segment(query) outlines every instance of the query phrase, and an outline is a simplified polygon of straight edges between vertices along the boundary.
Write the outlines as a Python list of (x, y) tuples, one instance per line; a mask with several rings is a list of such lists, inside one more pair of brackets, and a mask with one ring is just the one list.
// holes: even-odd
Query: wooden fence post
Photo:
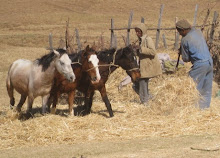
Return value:
[(208, 19), (208, 17), (210, 13), (210, 9), (208, 9), (207, 12), (207, 14), (205, 18), (202, 26), (201, 27), (201, 31), (203, 32), (207, 21)]
[(179, 32), (177, 32), (175, 43), (175, 50), (178, 50), (180, 46), (179, 45)]
[(100, 39), (100, 47), (101, 51), (104, 50), (104, 39), (103, 34), (101, 34)]
[(196, 21), (198, 8), (198, 4), (196, 4), (194, 16), (193, 27), (197, 26), (196, 25)]
[(164, 33), (162, 36), (165, 49), (167, 49), (167, 45), (165, 35)]
[(50, 33), (49, 36), (49, 49), (52, 50), (53, 50), (53, 44), (52, 37), (52, 33)]
[(115, 34), (114, 39), (114, 45), (113, 45), (116, 50), (117, 48), (117, 36)]
[[(175, 39), (174, 50), (178, 50), (179, 46), (179, 33), (175, 28)], [(177, 16), (175, 19), (175, 26), (176, 28), (176, 24), (178, 20)]]
[(130, 14), (128, 22), (127, 36), (126, 43), (127, 47), (130, 43), (130, 31), (132, 20), (133, 15), (133, 11), (131, 11)]
[(77, 52), (81, 51), (81, 45), (79, 35), (77, 27), (75, 30), (76, 36), (76, 40), (78, 47)]
[(145, 20), (142, 16), (141, 18), (141, 23), (144, 23), (145, 21)]
[(114, 27), (114, 21), (115, 20), (111, 19), (111, 35), (110, 48), (114, 47), (113, 46), (113, 41), (114, 43), (113, 39), (114, 41), (114, 29), (113, 31)]
[(211, 44), (213, 42), (215, 29), (216, 24), (218, 16), (218, 14), (215, 10), (214, 15), (212, 25), (210, 33), (209, 42)]
[(156, 41), (155, 48), (157, 49), (158, 48), (160, 33), (160, 29), (162, 17), (163, 10), (164, 8), (164, 4), (162, 4), (160, 9), (160, 13), (159, 17), (157, 30), (156, 37)]

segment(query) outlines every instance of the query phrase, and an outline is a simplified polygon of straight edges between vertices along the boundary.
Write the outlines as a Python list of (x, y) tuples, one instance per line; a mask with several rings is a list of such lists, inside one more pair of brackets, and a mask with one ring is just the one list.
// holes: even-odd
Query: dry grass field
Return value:
[[(178, 157), (203, 158), (209, 157), (214, 158), (220, 157), (220, 100), (216, 95), (219, 90), (218, 85), (213, 81), (213, 95), (210, 109), (202, 111), (195, 107), (198, 96), (194, 83), (187, 75), (191, 65), (187, 64), (174, 74), (165, 74), (150, 81), (150, 90), (154, 97), (150, 102), (148, 107), (141, 105), (137, 95), (133, 92), (131, 83), (118, 92), (118, 84), (127, 75), (120, 67), (110, 77), (106, 85), (109, 98), (115, 115), (113, 118), (109, 118), (104, 104), (101, 100), (99, 93), (96, 92), (91, 114), (85, 117), (73, 116), (66, 116), (65, 113), (68, 106), (59, 104), (57, 115), (48, 114), (44, 116), (40, 115), (41, 105), (41, 97), (34, 100), (34, 117), (27, 120), (18, 120), (18, 114), (9, 108), (9, 98), (7, 94), (5, 83), (9, 66), (14, 61), (21, 58), (33, 60), (49, 52), (48, 36), (52, 32), (54, 47), (59, 47), (60, 39), (64, 39), (66, 22), (69, 17), (69, 31), (73, 35), (76, 27), (79, 31), (80, 39), (83, 47), (88, 44), (99, 43), (101, 34), (104, 38), (104, 46), (108, 49), (110, 38), (110, 22), (112, 17), (116, 28), (127, 27), (130, 10), (134, 12), (132, 26), (140, 22), (141, 17), (145, 17), (145, 23), (150, 27), (157, 27), (159, 12), (161, 4), (165, 4), (162, 20), (162, 27), (174, 27), (175, 17), (180, 19), (187, 18), (192, 24), (196, 4), (199, 5), (197, 20), (197, 24), (202, 25), (208, 8), (212, 9), (208, 21), (212, 22), (214, 11), (220, 12), (220, 0), (175, 0), (171, 1), (165, 0), (140, 0), (136, 2), (132, 1), (114, 0), (54, 0), (50, 1), (44, 0), (0, 0), (0, 7), (0, 104), (0, 157), (4, 158), (45, 157), (70, 158), (74, 157), (95, 158), (103, 157), (116, 158), (125, 158), (142, 157), (153, 158), (157, 157), (164, 158)], [(173, 51), (174, 31), (161, 31), (166, 35), (168, 46), (167, 50), (163, 48), (162, 39), (159, 45), (158, 53), (168, 53), (172, 59), (177, 59), (177, 53)], [(126, 31), (116, 31), (119, 48), (124, 46), (122, 36), (126, 36)], [(135, 33), (131, 29), (131, 42), (136, 41)], [(155, 40), (156, 31), (149, 31), (149, 35)], [(15, 97), (18, 103), (19, 96), (16, 92)], [(26, 111), (26, 102), (22, 110)]]

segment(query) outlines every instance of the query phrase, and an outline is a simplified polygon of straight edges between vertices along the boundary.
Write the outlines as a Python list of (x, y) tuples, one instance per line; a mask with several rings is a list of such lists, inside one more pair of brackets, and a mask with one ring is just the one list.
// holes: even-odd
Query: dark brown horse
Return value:
[[(100, 79), (100, 75), (98, 65), (99, 61), (96, 54), (95, 50), (93, 48), (89, 48), (87, 45), (86, 49), (81, 52), (72, 54), (70, 55), (69, 56), (72, 61), (72, 68), (74, 73), (76, 77), (75, 81), (71, 83), (66, 80), (63, 75), (62, 75), (58, 73), (57, 74), (55, 78), (55, 82), (50, 94), (50, 98), (48, 104), (49, 107), (51, 103), (52, 100), (53, 102), (51, 113), (55, 114), (56, 106), (59, 97), (62, 93), (66, 93), (68, 94), (68, 98), (69, 110), (70, 115), (73, 115), (73, 102), (74, 100), (76, 87), (78, 86), (83, 76), (88, 76), (88, 82), (92, 84), (98, 83)], [(82, 85), (80, 86), (84, 86), (86, 85)]]
[(94, 92), (96, 89), (100, 92), (102, 99), (104, 102), (106, 106), (109, 113), (110, 117), (113, 117), (113, 113), (110, 102), (107, 96), (105, 84), (108, 79), (109, 75), (113, 72), (119, 67), (120, 67), (125, 70), (126, 70), (127, 73), (131, 78), (133, 82), (138, 80), (140, 77), (140, 73), (133, 47), (130, 44), (128, 47), (122, 48), (118, 50), (112, 49), (104, 51), (98, 52), (99, 65), (99, 69), (101, 77), (101, 80), (96, 84), (89, 84), (91, 83), (87, 81), (90, 79), (86, 76), (82, 77), (80, 84), (77, 89), (85, 94), (85, 114), (89, 114), (91, 110)]

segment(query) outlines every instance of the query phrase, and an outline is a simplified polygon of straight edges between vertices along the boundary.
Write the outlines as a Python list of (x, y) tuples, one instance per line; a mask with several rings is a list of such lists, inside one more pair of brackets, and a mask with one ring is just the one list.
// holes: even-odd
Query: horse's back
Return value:
[(17, 59), (19, 60), (14, 61), (10, 67), (8, 72), (7, 83), (10, 84), (8, 83), (13, 84), (10, 86), (13, 86), (18, 92), (22, 94), (27, 93), (28, 89), (29, 76), (32, 65), (32, 62), (29, 60), (21, 59)]

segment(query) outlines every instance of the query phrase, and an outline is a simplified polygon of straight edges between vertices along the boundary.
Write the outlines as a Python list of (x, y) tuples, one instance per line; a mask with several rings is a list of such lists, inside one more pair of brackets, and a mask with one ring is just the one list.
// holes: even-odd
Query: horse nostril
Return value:
[(92, 80), (92, 81), (96, 81), (97, 79), (97, 77), (93, 77)]
[(73, 76), (70, 76), (70, 80), (73, 80)]

